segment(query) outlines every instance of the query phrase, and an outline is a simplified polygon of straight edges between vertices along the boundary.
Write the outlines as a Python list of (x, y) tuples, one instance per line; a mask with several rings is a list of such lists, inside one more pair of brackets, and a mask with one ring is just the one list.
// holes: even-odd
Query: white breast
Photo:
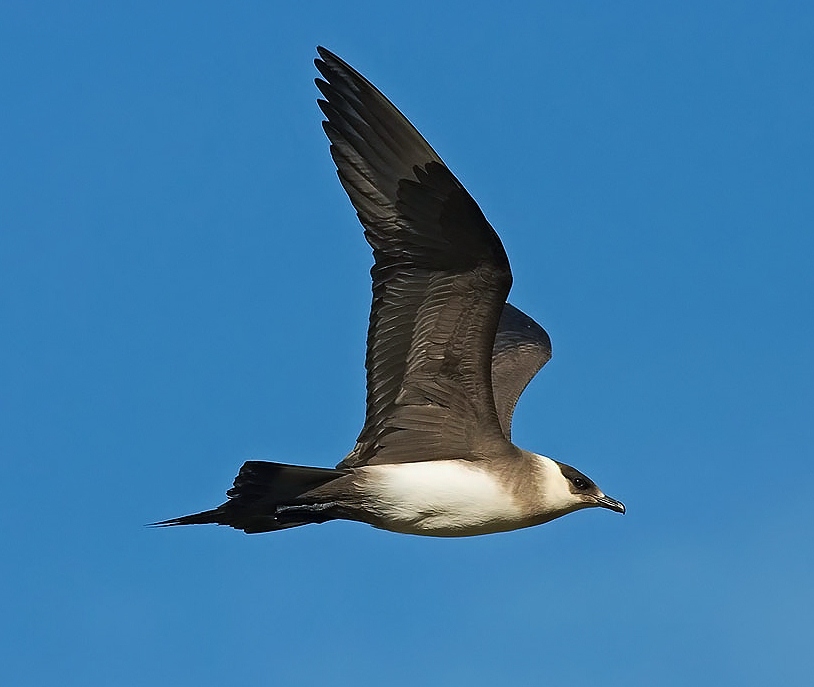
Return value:
[(464, 536), (501, 531), (516, 528), (522, 517), (521, 509), (513, 497), (494, 476), (480, 469), (476, 463), (459, 460), (449, 460), (367, 466), (357, 470), (357, 484), (362, 492), (365, 509), (377, 517), (380, 527), (399, 532), (439, 536)]

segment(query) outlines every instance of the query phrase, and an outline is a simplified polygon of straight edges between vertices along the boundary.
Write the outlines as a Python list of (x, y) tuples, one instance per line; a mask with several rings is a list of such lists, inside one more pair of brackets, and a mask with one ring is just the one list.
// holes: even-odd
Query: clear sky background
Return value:
[[(802, 2), (415, 2), (2, 3), (0, 24), (0, 682), (4, 685), (626, 685), (809, 685), (814, 668), (814, 466), (814, 232), (814, 4)], [(362, 71), (403, 109), (473, 194), (504, 241), (516, 277), (511, 299), (548, 328), (555, 357), (524, 395), (514, 421), (517, 444), (578, 466), (629, 507), (627, 516), (593, 509), (526, 531), (461, 540), (409, 537), (342, 522), (253, 537), (217, 526), (154, 530), (144, 524), (218, 505), (243, 461), (251, 458), (331, 466), (351, 448), (363, 418), (370, 252), (330, 160), (312, 80), (316, 44), (324, 44)]]

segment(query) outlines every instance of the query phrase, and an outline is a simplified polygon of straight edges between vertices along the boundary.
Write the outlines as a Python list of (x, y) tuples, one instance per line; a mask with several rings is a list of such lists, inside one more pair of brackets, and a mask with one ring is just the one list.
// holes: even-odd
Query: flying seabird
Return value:
[(511, 443), (511, 422), (515, 404), (528, 383), (551, 357), (551, 339), (539, 324), (506, 301), (513, 278), (501, 241), (471, 196), (406, 117), (363, 76), (327, 49), (318, 47), (316, 85), (324, 98), (317, 101), (326, 118), (323, 125), (341, 182), (355, 208), (375, 260), (371, 270), (373, 295), (366, 351), (367, 393), (365, 422), (353, 450), (333, 469), (248, 460), (241, 468), (224, 504), (214, 509), (157, 523), (163, 525), (218, 523), (254, 534), (339, 519), (358, 521), (396, 532), (435, 536), (467, 536), (506, 531), (540, 524), (580, 509), (600, 506), (624, 514), (625, 505), (605, 495), (592, 480), (571, 466), (522, 449)]

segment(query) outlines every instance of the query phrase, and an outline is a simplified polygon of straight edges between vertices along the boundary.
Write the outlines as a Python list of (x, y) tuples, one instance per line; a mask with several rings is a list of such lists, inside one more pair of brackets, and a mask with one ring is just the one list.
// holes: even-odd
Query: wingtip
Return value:
[(356, 83), (358, 88), (358, 84), (366, 84), (372, 87), (372, 84), (359, 72), (347, 62), (331, 51), (321, 46), (317, 46), (317, 50), (319, 57), (313, 61), (317, 69), (327, 82), (333, 83), (337, 80)]
[(321, 59), (326, 61), (333, 60), (342, 61), (337, 55), (330, 50), (321, 45), (317, 45), (316, 50)]
[(319, 44), (316, 49), (318, 54), (318, 57), (314, 59), (314, 63), (317, 69), (324, 75), (326, 70), (330, 70), (330, 62), (342, 62), (334, 53)]

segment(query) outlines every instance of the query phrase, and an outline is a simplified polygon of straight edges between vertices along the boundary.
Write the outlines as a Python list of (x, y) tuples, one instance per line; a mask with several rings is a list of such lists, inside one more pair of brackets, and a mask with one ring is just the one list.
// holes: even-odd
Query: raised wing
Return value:
[(507, 440), (511, 440), (511, 425), (514, 409), (520, 396), (533, 377), (550, 359), (552, 354), (551, 341), (546, 331), (536, 322), (520, 310), (506, 302), (500, 319), (492, 354), (492, 381), (497, 412), (503, 433)]
[(469, 194), (409, 121), (366, 79), (329, 51), (319, 47), (316, 65), (323, 78), (315, 82), (326, 99), (318, 102), (327, 119), (323, 124), (340, 179), (357, 212), (374, 255), (373, 295), (366, 354), (367, 400), (365, 423), (354, 450), (339, 465), (344, 466), (454, 458), (476, 458), (496, 450), (515, 451), (504, 437), (494, 403), (491, 372), (492, 352), (499, 319), (512, 282), (510, 268), (502, 243)]

